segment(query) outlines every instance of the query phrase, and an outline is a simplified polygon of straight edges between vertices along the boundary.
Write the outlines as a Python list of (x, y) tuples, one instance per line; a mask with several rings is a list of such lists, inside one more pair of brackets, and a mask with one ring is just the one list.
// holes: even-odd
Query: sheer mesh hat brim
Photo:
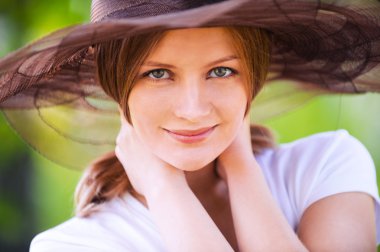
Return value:
[(252, 26), (268, 30), (272, 40), (272, 49), (270, 73), (267, 86), (281, 86), (272, 93), (263, 93), (253, 107), (257, 114), (266, 115), (256, 119), (261, 120), (301, 103), (313, 96), (323, 93), (349, 93), (380, 92), (380, 1), (284, 1), (266, 0), (246, 1), (240, 0), (226, 1), (200, 6), (206, 1), (162, 1), (153, 5), (147, 1), (134, 1), (110, 0), (108, 1), (93, 1), (92, 23), (69, 27), (55, 32), (11, 54), (0, 60), (0, 106), (17, 132), (38, 151), (53, 161), (68, 167), (82, 168), (99, 155), (112, 150), (119, 127), (117, 104), (105, 95), (97, 81), (93, 45), (110, 40), (128, 37), (147, 32), (179, 28), (225, 26)]

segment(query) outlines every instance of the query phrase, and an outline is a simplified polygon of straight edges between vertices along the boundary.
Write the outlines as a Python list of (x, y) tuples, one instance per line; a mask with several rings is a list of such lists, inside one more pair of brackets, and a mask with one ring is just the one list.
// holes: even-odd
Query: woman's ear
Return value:
[(247, 101), (246, 109), (245, 112), (245, 116), (249, 116), (252, 105), (253, 100), (249, 101)]
[(124, 111), (123, 110), (120, 106), (119, 104), (118, 107), (120, 118), (120, 120), (122, 124), (128, 123), (125, 117)]
[(123, 110), (119, 104), (118, 106), (119, 113), (120, 117), (120, 120), (122, 125), (129, 124), (127, 125), (132, 126), (132, 123), (128, 121)]
[(122, 108), (121, 109), (120, 105), (118, 105), (119, 114), (121, 122), (122, 122), (124, 115)]
[(247, 132), (248, 135), (251, 136), (250, 127), (251, 123), (249, 110), (248, 112), (245, 116), (243, 120), (244, 128)]

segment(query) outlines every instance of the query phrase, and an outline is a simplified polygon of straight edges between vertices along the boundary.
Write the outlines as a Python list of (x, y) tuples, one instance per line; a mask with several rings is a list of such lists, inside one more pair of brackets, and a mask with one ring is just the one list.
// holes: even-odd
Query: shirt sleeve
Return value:
[(66, 251), (75, 252), (103, 252), (107, 251), (96, 247), (96, 243), (91, 246), (87, 245), (82, 242), (76, 242), (73, 239), (69, 240), (61, 238), (63, 237), (55, 236), (50, 233), (47, 236), (43, 233), (36, 236), (32, 241), (30, 247), (30, 252), (68, 252)]
[(91, 221), (84, 220), (82, 221), (75, 218), (58, 226), (43, 232), (34, 237), (30, 246), (30, 252), (91, 252), (104, 252), (113, 251), (117, 252), (126, 251), (137, 251), (131, 247), (127, 241), (120, 241), (117, 236), (114, 236), (112, 232), (106, 233), (99, 229), (96, 225), (92, 225)]
[(115, 252), (128, 252), (141, 251), (148, 252), (167, 251), (166, 247), (159, 232), (150, 216), (149, 210), (144, 207), (140, 202), (128, 193), (121, 197), (117, 197), (103, 204), (97, 211), (86, 217), (74, 217), (56, 226), (37, 235), (32, 241), (30, 247), (30, 252), (85, 252), (89, 251), (96, 252), (106, 252), (110, 251)]
[(305, 170), (303, 176), (303, 182), (309, 184), (301, 186), (306, 190), (300, 194), (302, 204), (301, 209), (302, 213), (313, 203), (325, 197), (344, 192), (361, 192), (370, 195), (376, 201), (376, 216), (377, 238), (378, 244), (380, 241), (380, 204), (376, 179), (376, 171), (374, 163), (368, 151), (358, 140), (351, 136), (345, 130), (341, 130), (324, 136), (318, 139), (316, 143), (309, 147), (312, 151), (307, 153), (305, 160), (309, 160), (309, 164), (304, 164), (311, 169)]

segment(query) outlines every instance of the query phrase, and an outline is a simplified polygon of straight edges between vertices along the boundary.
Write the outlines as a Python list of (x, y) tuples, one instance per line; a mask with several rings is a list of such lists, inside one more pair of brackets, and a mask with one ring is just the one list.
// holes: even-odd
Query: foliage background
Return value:
[[(0, 115), (0, 251), (28, 251), (30, 240), (38, 233), (54, 226), (71, 217), (73, 213), (73, 194), (75, 186), (80, 176), (80, 172), (61, 167), (47, 160), (28, 147), (7, 124), (4, 118)], [(369, 94), (352, 97), (340, 95), (334, 96), (324, 96), (312, 100), (296, 110), (269, 120), (265, 123), (274, 130), (280, 142), (287, 142), (313, 133), (344, 128), (361, 141), (367, 147), (375, 161), (376, 167), (380, 167), (380, 120), (378, 116), (380, 105), (380, 95)], [(44, 0), (0, 0), (0, 57), (54, 30), (73, 24), (88, 22), (91, 0), (62, 0), (58, 1)]]

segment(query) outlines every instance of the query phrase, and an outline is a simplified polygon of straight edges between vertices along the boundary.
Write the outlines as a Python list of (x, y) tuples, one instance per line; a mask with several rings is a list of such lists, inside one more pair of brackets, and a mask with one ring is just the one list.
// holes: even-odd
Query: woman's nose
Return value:
[(193, 122), (198, 122), (206, 117), (210, 114), (212, 109), (211, 100), (210, 94), (206, 94), (206, 87), (199, 83), (189, 83), (181, 86), (180, 91), (177, 95), (175, 105), (175, 115), (180, 118)]

